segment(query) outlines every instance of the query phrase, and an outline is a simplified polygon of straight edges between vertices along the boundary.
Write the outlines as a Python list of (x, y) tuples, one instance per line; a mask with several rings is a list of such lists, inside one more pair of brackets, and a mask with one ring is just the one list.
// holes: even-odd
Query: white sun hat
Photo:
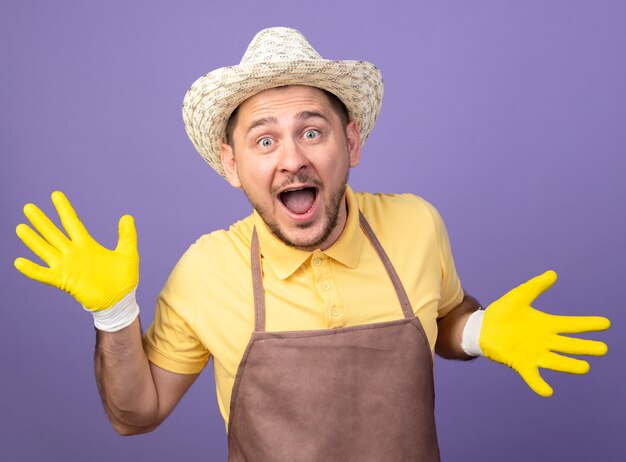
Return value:
[(220, 159), (221, 145), (224, 141), (227, 122), (234, 111), (243, 101), (260, 92), (271, 88), (289, 85), (306, 85), (326, 90), (337, 96), (345, 105), (349, 113), (350, 120), (354, 120), (360, 132), (362, 144), (366, 141), (374, 125), (382, 104), (383, 82), (380, 71), (372, 64), (364, 61), (323, 59), (300, 32), (294, 29), (282, 27), (263, 29), (251, 41), (239, 65), (224, 67), (213, 71), (197, 79), (185, 95), (182, 111), (186, 131), (198, 152), (221, 176), (226, 177)]

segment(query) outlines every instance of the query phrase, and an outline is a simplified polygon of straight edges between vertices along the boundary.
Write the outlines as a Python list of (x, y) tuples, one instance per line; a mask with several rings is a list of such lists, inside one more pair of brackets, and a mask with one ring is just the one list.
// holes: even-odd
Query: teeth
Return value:
[(283, 191), (284, 192), (291, 192), (305, 189), (307, 187), (299, 187), (297, 188), (290, 188)]

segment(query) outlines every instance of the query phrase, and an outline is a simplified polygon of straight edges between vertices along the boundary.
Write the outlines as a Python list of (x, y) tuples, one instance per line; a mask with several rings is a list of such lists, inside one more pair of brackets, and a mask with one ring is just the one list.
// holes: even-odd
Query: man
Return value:
[(68, 236), (59, 231), (37, 207), (29, 203), (23, 210), (40, 235), (26, 225), (18, 225), (17, 235), (50, 266), (45, 268), (21, 258), (14, 265), (27, 276), (68, 291), (94, 316), (97, 331), (96, 370), (100, 392), (113, 427), (122, 435), (152, 431), (166, 418), (212, 356), (214, 360), (219, 405), (229, 429), (229, 460), (439, 460), (434, 417), (432, 354), (435, 348), (443, 357), (465, 359), (481, 354), (515, 368), (535, 392), (548, 397), (553, 391), (538, 374), (538, 367), (573, 373), (587, 373), (588, 363), (554, 353), (603, 355), (607, 351), (604, 343), (558, 336), (562, 332), (580, 332), (607, 329), (609, 321), (598, 317), (554, 317), (531, 308), (533, 299), (553, 284), (557, 276), (550, 271), (525, 283), (481, 311), (477, 302), (464, 293), (456, 273), (444, 224), (433, 206), (413, 195), (376, 195), (356, 193), (347, 186), (348, 172), (359, 164), (361, 147), (372, 129), (382, 103), (382, 79), (377, 68), (367, 62), (323, 60), (300, 33), (292, 29), (274, 28), (261, 31), (252, 41), (240, 64), (211, 72), (194, 83), (184, 99), (183, 114), (188, 134), (203, 158), (234, 187), (242, 189), (255, 209), (252, 215), (223, 230), (202, 237), (182, 256), (159, 297), (155, 319), (142, 340), (134, 294), (139, 279), (136, 234), (131, 216), (120, 219), (120, 241), (114, 252), (103, 248), (90, 237), (62, 192), (51, 195)]

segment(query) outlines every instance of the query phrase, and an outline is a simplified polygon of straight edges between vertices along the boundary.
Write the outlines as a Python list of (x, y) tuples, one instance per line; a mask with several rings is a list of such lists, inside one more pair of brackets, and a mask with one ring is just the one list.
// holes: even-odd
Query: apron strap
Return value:
[(255, 314), (255, 326), (254, 328), (256, 332), (263, 332), (265, 329), (265, 300), (262, 279), (261, 257), (257, 232), (255, 227), (253, 230), (251, 245), (251, 263)]
[(368, 238), (381, 259), (388, 274), (391, 280), (399, 300), (405, 317), (407, 319), (415, 318), (410, 302), (402, 284), (391, 262), (375, 234), (366, 220), (363, 214), (359, 211), (359, 216), (360, 224), (365, 234)]
[[(256, 229), (254, 227), (251, 242), (251, 263), (253, 290), (255, 313), (255, 332), (261, 332), (265, 331), (265, 302), (260, 250), (258, 236)], [(379, 241), (370, 226), (361, 212), (359, 210), (359, 218), (361, 227), (382, 261), (385, 268), (391, 280), (401, 305), (402, 310), (406, 319), (411, 319), (415, 317), (410, 302), (402, 284), (391, 262)]]

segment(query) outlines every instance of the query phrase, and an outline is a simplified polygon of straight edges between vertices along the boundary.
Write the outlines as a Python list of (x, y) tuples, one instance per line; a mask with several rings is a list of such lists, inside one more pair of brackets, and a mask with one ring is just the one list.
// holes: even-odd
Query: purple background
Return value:
[(622, 1), (397, 1), (179, 1), (40, 2), (3, 0), (0, 5), (0, 166), (2, 334), (0, 338), (0, 458), (4, 460), (123, 461), (225, 460), (225, 430), (217, 408), (211, 366), (203, 373), (170, 418), (154, 433), (125, 439), (114, 434), (101, 407), (92, 373), (93, 330), (90, 317), (67, 295), (28, 280), (13, 269), (13, 258), (30, 254), (14, 235), (14, 226), (23, 220), (21, 207), (30, 200), (53, 214), (48, 194), (57, 188), (67, 193), (95, 238), (107, 246), (116, 245), (117, 219), (125, 212), (137, 217), (142, 280), (138, 293), (144, 328), (153, 320), (155, 296), (182, 252), (201, 234), (221, 228), (250, 212), (244, 196), (218, 177), (202, 160), (186, 137), (180, 115), (183, 95), (194, 79), (213, 69), (238, 62), (251, 38), (261, 28), (282, 24), (300, 29), (325, 58), (369, 60), (381, 68), (386, 84), (382, 113), (350, 182), (356, 190), (418, 193), (436, 205), (446, 220), (463, 286), (485, 304), (530, 277), (552, 267), (561, 275), (559, 281), (535, 306), (556, 314), (604, 314), (614, 322), (610, 331), (592, 336), (607, 341), (610, 351), (605, 358), (592, 358), (590, 374), (580, 377), (544, 372), (556, 393), (550, 400), (535, 396), (513, 371), (483, 359), (470, 364), (436, 360), (437, 414), (442, 456), (445, 461), (626, 460), (625, 400), (626, 152), (626, 4)]

